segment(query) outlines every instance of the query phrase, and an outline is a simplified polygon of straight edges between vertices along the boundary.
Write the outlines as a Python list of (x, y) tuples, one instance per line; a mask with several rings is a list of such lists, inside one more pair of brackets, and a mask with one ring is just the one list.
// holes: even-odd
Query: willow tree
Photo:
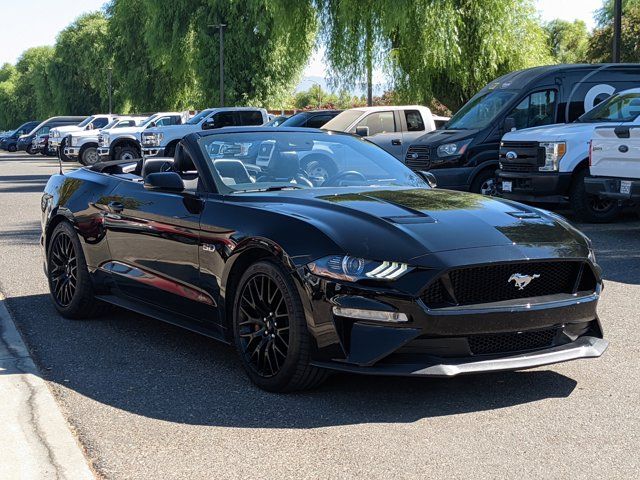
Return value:
[[(385, 69), (393, 84), (399, 101), (429, 103), (436, 98), (452, 109), (456, 109), (490, 80), (511, 70), (552, 62), (544, 33), (539, 23), (531, 0), (384, 0), (363, 2), (359, 0), (316, 0), (322, 14), (327, 63), (338, 83), (344, 84), (363, 78), (363, 73), (368, 71), (369, 58), (373, 59), (372, 63)], [(373, 48), (371, 53), (366, 52), (369, 45)]]
[(145, 5), (149, 13), (146, 26), (146, 37), (154, 63), (171, 66), (172, 75), (189, 88), (185, 95), (192, 101), (190, 106), (199, 108), (217, 105), (219, 97), (219, 44), (218, 31), (213, 25), (222, 23), (227, 25), (224, 34), (225, 99), (228, 105), (249, 104), (275, 107), (291, 90), (298, 79), (313, 48), (317, 21), (311, 0), (253, 0), (239, 1), (217, 0), (144, 0)]
[(83, 15), (70, 25), (60, 32), (57, 38), (54, 57), (49, 70), (52, 84), (52, 103), (60, 114), (90, 114), (108, 110), (108, 76), (107, 69), (110, 64), (108, 44), (111, 40), (108, 35), (108, 23), (104, 12), (95, 12)]
[(13, 79), (15, 85), (14, 89), (16, 114), (18, 118), (14, 119), (18, 124), (22, 121), (45, 118), (55, 114), (55, 108), (52, 104), (51, 99), (53, 86), (49, 71), (54, 55), (54, 48), (47, 46), (30, 48), (24, 51), (18, 60), (15, 67), (15, 75)]

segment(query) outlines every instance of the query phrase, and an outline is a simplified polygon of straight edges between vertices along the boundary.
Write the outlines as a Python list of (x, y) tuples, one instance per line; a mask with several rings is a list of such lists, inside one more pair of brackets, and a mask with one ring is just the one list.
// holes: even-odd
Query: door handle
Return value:
[(402, 143), (401, 139), (392, 139), (391, 142), (392, 145), (401, 145)]
[(110, 212), (115, 213), (121, 213), (124, 209), (124, 205), (120, 202), (114, 201), (110, 201), (107, 205)]

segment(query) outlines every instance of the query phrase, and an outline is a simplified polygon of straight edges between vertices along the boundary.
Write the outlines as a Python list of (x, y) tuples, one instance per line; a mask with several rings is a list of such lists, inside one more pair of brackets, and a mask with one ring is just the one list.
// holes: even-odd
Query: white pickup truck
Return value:
[(116, 128), (105, 129), (99, 134), (98, 141), (99, 146), (97, 150), (100, 161), (117, 160), (129, 160), (137, 158), (141, 158), (141, 144), (140, 146), (141, 135), (145, 130), (154, 128), (158, 126), (173, 125), (178, 125), (183, 123), (187, 120), (189, 116), (188, 112), (158, 112), (145, 119), (136, 126), (114, 129)]
[(622, 126), (600, 127), (595, 130), (591, 142), (589, 176), (585, 178), (584, 183), (585, 193), (600, 202), (612, 212), (604, 221), (612, 221), (623, 206), (637, 204), (640, 200), (640, 124), (636, 127)]
[(440, 117), (434, 116), (429, 108), (417, 105), (407, 106), (388, 106), (362, 107), (345, 110), (325, 124), (321, 129), (353, 133), (359, 135), (376, 144), (403, 162), (410, 144), (423, 135), (436, 129), (438, 125), (447, 121), (449, 117)]
[(563, 203), (567, 201), (579, 220), (593, 222), (607, 222), (615, 217), (619, 208), (616, 202), (604, 202), (598, 197), (586, 194), (585, 187), (585, 179), (589, 174), (589, 145), (595, 131), (600, 127), (623, 127), (640, 126), (640, 88), (634, 88), (614, 94), (584, 114), (572, 123), (550, 125), (514, 131), (503, 135), (499, 155), (500, 168), (497, 172), (499, 181), (498, 190), (504, 197), (518, 201)]
[(190, 133), (232, 126), (257, 126), (265, 124), (268, 120), (268, 115), (265, 109), (252, 107), (226, 107), (222, 108), (209, 108), (200, 112), (184, 124), (150, 128), (141, 135), (142, 151), (145, 157), (172, 157), (176, 146), (180, 140)]
[(103, 128), (117, 117), (111, 114), (96, 114), (85, 118), (84, 120), (76, 125), (69, 125), (52, 128), (49, 132), (49, 149), (57, 151), (58, 154), (63, 161), (72, 161), (64, 154), (64, 150), (68, 142), (67, 137), (70, 133), (75, 132), (97, 130)]
[(99, 134), (104, 130), (133, 127), (139, 126), (147, 117), (143, 117), (122, 116), (114, 119), (101, 130), (90, 130), (74, 131), (67, 135), (63, 154), (73, 161), (78, 161), (82, 164), (87, 166), (92, 165), (98, 162), (99, 158), (97, 150), (99, 145), (98, 144)]

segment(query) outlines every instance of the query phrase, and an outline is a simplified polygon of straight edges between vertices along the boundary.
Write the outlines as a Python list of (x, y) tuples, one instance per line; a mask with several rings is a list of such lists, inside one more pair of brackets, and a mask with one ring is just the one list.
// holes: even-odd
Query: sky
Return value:
[[(22, 52), (30, 47), (54, 44), (57, 34), (81, 14), (101, 8), (106, 0), (56, 0), (52, 2), (47, 0), (0, 0), (0, 17), (1, 21), (0, 36), (0, 65), (6, 62), (15, 63)], [(594, 27), (593, 12), (602, 5), (602, 0), (534, 0), (542, 20), (547, 21), (557, 18), (571, 21), (577, 19), (584, 20), (590, 30)], [(326, 72), (323, 60), (323, 49), (318, 49), (309, 61), (298, 89), (306, 90), (316, 82), (326, 85), (324, 79)], [(375, 72), (374, 83), (381, 84), (385, 81), (381, 72)], [(14, 22), (10, 21), (11, 18), (19, 19)]]

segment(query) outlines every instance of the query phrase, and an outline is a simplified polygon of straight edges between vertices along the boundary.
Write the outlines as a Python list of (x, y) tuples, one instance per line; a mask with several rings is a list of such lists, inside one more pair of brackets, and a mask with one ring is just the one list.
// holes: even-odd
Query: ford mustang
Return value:
[(180, 142), (174, 157), (107, 162), (50, 177), (42, 199), (42, 244), (52, 301), (63, 317), (78, 319), (97, 315), (106, 304), (114, 304), (234, 344), (249, 378), (260, 387), (274, 392), (304, 389), (319, 385), (331, 370), (370, 374), (447, 377), (462, 374), (523, 369), (581, 358), (601, 356), (607, 346), (596, 310), (602, 287), (601, 273), (588, 239), (558, 215), (510, 201), (433, 188), (430, 175), (412, 171), (379, 147), (353, 135), (294, 128), (228, 128), (191, 134)]

